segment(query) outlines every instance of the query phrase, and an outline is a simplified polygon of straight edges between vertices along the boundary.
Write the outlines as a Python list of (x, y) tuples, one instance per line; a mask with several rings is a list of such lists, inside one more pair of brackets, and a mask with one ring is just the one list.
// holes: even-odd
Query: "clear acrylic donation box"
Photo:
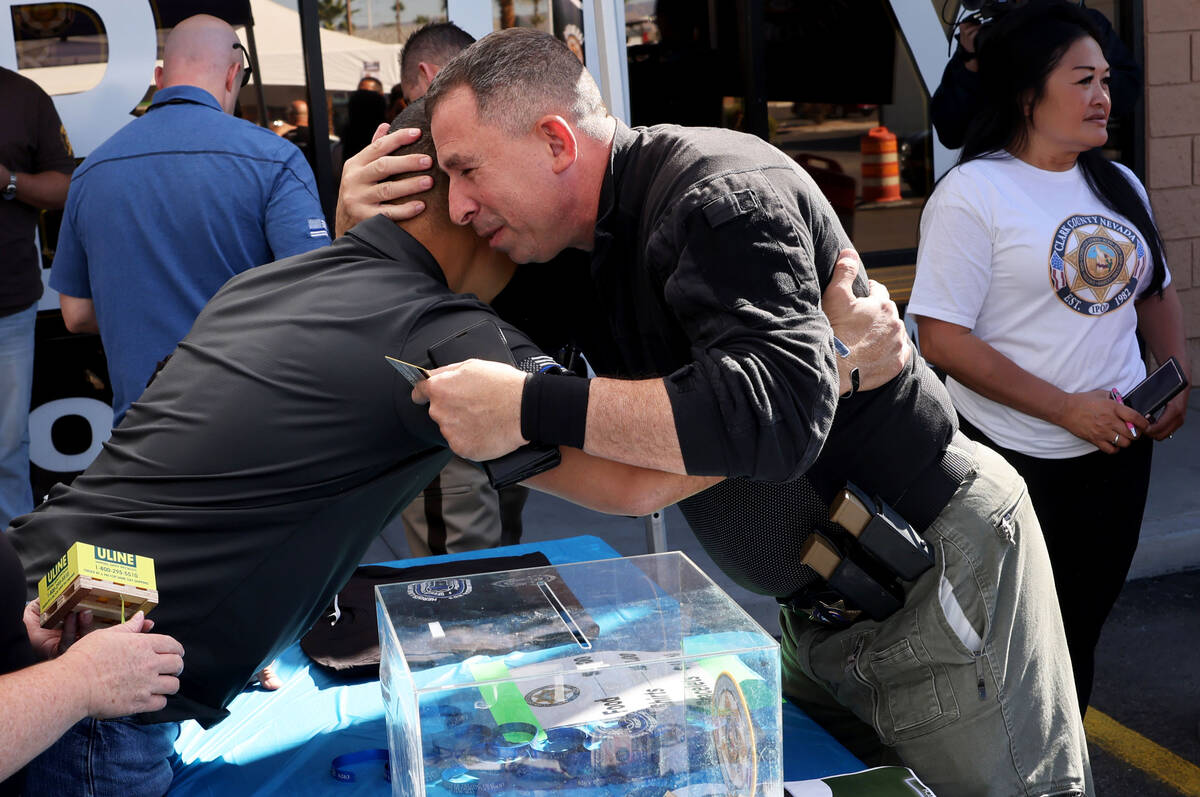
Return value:
[(390, 775), (393, 795), (529, 795), (742, 797), (782, 795), (780, 660), (778, 643), (683, 554), (671, 553), (379, 586), (377, 592), (382, 684), (390, 751)]

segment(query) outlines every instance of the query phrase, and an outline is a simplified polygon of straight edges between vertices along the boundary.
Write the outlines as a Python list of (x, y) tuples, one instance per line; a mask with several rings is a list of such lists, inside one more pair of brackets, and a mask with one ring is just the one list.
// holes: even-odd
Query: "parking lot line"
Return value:
[(1090, 706), (1085, 718), (1085, 728), (1088, 739), (1109, 753), (1166, 784), (1186, 797), (1200, 797), (1200, 768), (1094, 708)]

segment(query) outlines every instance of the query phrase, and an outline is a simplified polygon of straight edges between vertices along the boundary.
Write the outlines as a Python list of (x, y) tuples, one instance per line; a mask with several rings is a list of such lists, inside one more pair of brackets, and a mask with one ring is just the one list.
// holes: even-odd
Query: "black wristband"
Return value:
[(523, 390), (521, 406), (521, 435), (531, 442), (546, 445), (563, 445), (580, 449), (584, 447), (590, 379), (573, 376), (538, 373), (527, 379)]

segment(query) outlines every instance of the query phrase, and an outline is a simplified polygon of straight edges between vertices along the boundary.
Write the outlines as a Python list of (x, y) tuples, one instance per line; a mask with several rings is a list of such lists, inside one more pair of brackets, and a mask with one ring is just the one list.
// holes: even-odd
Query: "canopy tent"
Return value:
[[(306, 80), (300, 30), (300, 18), (297, 12), (270, 0), (249, 0), (258, 60), (258, 80), (265, 86), (306, 86)], [(379, 78), (386, 89), (399, 82), (401, 45), (375, 42), (322, 28), (320, 38), (325, 88), (332, 91), (353, 91), (362, 77), (369, 74)], [(107, 67), (107, 63), (79, 63), (70, 65), (20, 69), (20, 73), (36, 82), (51, 95), (68, 94), (86, 91), (99, 84)], [(159, 24), (166, 26), (179, 21), (165, 10), (182, 4), (159, 3), (156, 9)], [(237, 25), (243, 24), (236, 14), (222, 13), (216, 8), (205, 8), (202, 3), (199, 11), (214, 12)], [(245, 28), (239, 26), (238, 35), (244, 46), (249, 47)], [(148, 87), (154, 76), (146, 75)]]
[[(305, 86), (306, 82), (300, 35), (300, 18), (297, 12), (270, 0), (250, 0), (262, 84), (266, 86)], [(320, 38), (325, 89), (332, 91), (353, 91), (364, 74), (377, 77), (387, 89), (400, 81), (400, 45), (375, 42), (322, 28)], [(239, 29), (238, 35), (246, 45), (246, 32)]]

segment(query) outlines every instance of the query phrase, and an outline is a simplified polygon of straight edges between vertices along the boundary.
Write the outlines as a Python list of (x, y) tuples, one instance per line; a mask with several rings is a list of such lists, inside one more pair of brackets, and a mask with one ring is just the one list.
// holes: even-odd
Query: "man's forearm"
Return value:
[(84, 679), (76, 672), (71, 672), (59, 660), (35, 665), (0, 677), (0, 705), (4, 706), (5, 718), (4, 727), (0, 732), (0, 780), (9, 777), (50, 745), (76, 722), (87, 714)]
[(98, 323), (95, 312), (94, 302), (90, 299), (75, 297), (60, 293), (59, 298), (60, 307), (65, 325), (70, 332), (77, 333), (99, 333)]
[(689, 476), (642, 468), (593, 456), (575, 449), (561, 447), (562, 463), (557, 467), (531, 478), (524, 483), (528, 486), (600, 512), (636, 516), (649, 514), (679, 501), (721, 481), (722, 477)]
[(60, 209), (64, 207), (70, 183), (70, 176), (59, 172), (49, 171), (35, 174), (18, 173), (16, 200), (38, 208), (47, 209)]
[[(529, 376), (510, 366), (490, 361), (470, 360), (432, 370), (430, 377), (414, 386), (413, 400), (429, 404), (430, 415), (455, 453), (469, 460), (483, 461), (501, 456), (529, 441), (522, 429), (524, 420), (535, 429), (530, 438), (542, 444), (579, 446), (579, 442), (558, 439), (552, 424), (549, 436), (539, 437), (536, 433), (543, 424), (522, 416), (529, 411), (523, 396)], [(671, 403), (662, 379), (630, 380), (595, 378), (588, 384), (584, 452), (603, 459), (676, 474), (685, 474)], [(557, 401), (550, 401), (545, 412), (554, 413), (570, 412)], [(578, 377), (549, 376), (549, 380), (574, 380)]]
[(641, 467), (678, 474), (686, 474), (669, 397), (663, 382), (659, 379), (629, 381), (595, 377), (590, 384), (584, 451), (595, 456)]

